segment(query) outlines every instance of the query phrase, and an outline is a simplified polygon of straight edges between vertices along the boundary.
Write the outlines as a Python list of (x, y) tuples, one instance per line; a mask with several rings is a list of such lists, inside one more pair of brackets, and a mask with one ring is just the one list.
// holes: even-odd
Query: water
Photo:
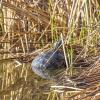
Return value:
[(13, 61), (0, 62), (0, 100), (46, 100), (50, 91), (50, 83), (51, 85), (50, 81), (46, 80), (45, 80), (41, 78), (35, 74), (34, 73), (31, 68), (31, 64), (30, 63), (19, 65), (21, 66), (16, 67), (16, 65), (15, 61), (11, 60)]

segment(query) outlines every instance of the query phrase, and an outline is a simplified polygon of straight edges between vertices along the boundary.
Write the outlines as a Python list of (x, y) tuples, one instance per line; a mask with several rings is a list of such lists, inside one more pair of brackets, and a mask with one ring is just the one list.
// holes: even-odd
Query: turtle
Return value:
[(37, 56), (35, 57), (37, 58), (33, 59), (32, 64), (32, 69), (36, 74), (45, 79), (54, 79), (55, 76), (61, 72), (61, 71), (66, 69), (66, 64), (64, 55), (63, 50), (58, 49), (60, 48), (62, 44), (62, 40), (58, 40), (60, 41), (55, 42), (52, 49), (49, 50), (45, 52), (43, 52)]

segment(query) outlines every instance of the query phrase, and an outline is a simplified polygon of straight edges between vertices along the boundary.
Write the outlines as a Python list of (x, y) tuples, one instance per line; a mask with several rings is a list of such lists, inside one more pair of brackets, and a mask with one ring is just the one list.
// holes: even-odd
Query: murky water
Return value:
[(32, 72), (31, 65), (30, 63), (23, 64), (19, 66), (16, 65), (18, 64), (14, 61), (9, 61), (5, 62), (0, 62), (0, 100), (46, 100), (48, 96), (48, 95), (50, 92), (50, 86), (51, 82), (47, 80), (45, 80), (41, 78), (34, 74), (34, 72)]

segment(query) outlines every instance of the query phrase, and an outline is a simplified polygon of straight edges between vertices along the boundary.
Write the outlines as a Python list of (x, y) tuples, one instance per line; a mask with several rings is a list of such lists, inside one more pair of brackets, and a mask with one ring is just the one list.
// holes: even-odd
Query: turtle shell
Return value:
[(64, 56), (63, 51), (59, 50), (56, 51), (52, 49), (53, 50), (46, 51), (48, 52), (44, 52), (37, 56), (32, 62), (32, 69), (35, 73), (43, 78), (50, 79), (52, 79), (56, 74), (56, 73), (62, 69), (66, 68), (66, 65)]

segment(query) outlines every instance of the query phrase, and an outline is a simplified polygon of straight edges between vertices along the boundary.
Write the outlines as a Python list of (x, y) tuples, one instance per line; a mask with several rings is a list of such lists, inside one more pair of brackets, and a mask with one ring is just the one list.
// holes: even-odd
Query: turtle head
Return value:
[(53, 47), (55, 48), (53, 49), (56, 49), (60, 47), (61, 47), (62, 43), (62, 40), (61, 39), (55, 42)]

